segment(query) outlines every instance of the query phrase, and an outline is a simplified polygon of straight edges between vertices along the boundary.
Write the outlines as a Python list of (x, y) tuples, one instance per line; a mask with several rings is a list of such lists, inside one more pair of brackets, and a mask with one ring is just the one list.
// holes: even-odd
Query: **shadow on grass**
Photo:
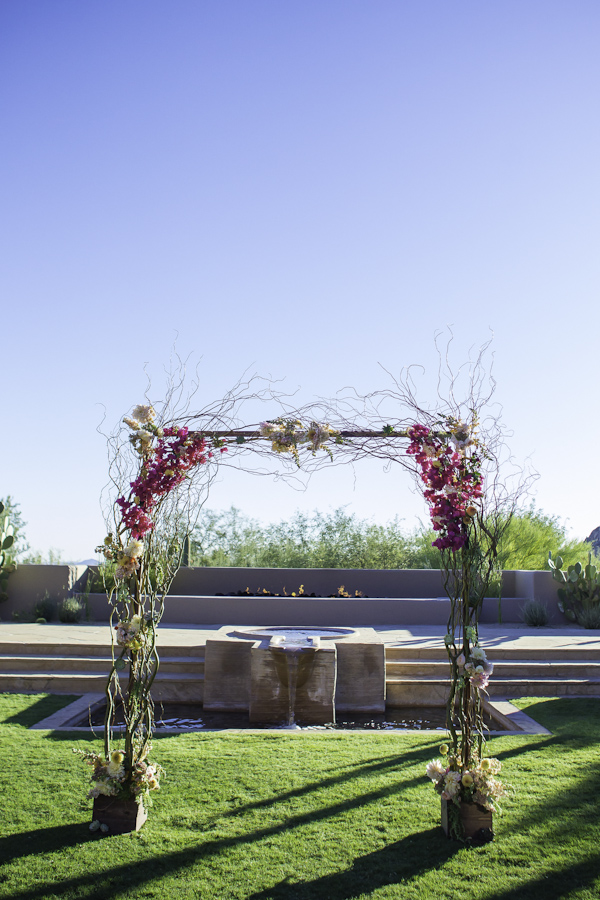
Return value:
[[(221, 813), (217, 818), (224, 818), (230, 816), (237, 816), (246, 812), (263, 808), (272, 808), (274, 804), (298, 798), (315, 791), (329, 788), (358, 778), (365, 777), (392, 769), (399, 772), (406, 766), (410, 766), (415, 762), (429, 760), (430, 756), (430, 748), (398, 756), (393, 756), (376, 760), (363, 761), (359, 764), (349, 765), (346, 773), (321, 779), (273, 796), (241, 805), (232, 810)], [(398, 788), (391, 784), (377, 792), (377, 796), (385, 796), (398, 792)], [(408, 786), (423, 783), (423, 776), (421, 775), (403, 783), (402, 789)], [(361, 794), (362, 798), (369, 794)]]
[(35, 700), (31, 705), (15, 714), (0, 721), (0, 724), (20, 725), (29, 728), (78, 699), (78, 695), (44, 695)]
[(541, 699), (523, 708), (524, 712), (529, 716), (563, 739), (572, 740), (582, 743), (597, 742), (600, 738), (600, 698), (565, 698)]
[(42, 828), (31, 831), (14, 834), (0, 839), (0, 863), (6, 863), (15, 859), (40, 854), (47, 854), (59, 851), (66, 847), (72, 847), (95, 838), (89, 831), (89, 821), (84, 821), (48, 828)]
[[(261, 841), (303, 826), (324, 821), (379, 801), (393, 794), (400, 794), (409, 787), (421, 781), (420, 777), (394, 787), (384, 788), (288, 818), (280, 824), (229, 837), (211, 839), (176, 852), (148, 858), (111, 869), (106, 872), (96, 872), (57, 882), (49, 882), (24, 891), (13, 893), (11, 900), (44, 900), (50, 893), (54, 899), (75, 894), (83, 900), (105, 900), (113, 893), (115, 888), (131, 890), (148, 882), (210, 860), (231, 849)], [(10, 850), (15, 849), (15, 856), (51, 852), (65, 846), (70, 836), (74, 845), (82, 842), (84, 826), (72, 825), (22, 834), (0, 841), (0, 858), (7, 862), (11, 859)], [(442, 846), (448, 849), (450, 843), (440, 838)], [(118, 844), (114, 850), (115, 856), (118, 852)], [(95, 838), (106, 841), (111, 838)]]
[(379, 850), (357, 858), (351, 868), (343, 872), (334, 873), (306, 882), (291, 883), (284, 881), (272, 887), (248, 896), (248, 900), (323, 900), (350, 900), (360, 895), (368, 895), (383, 887), (410, 881), (431, 870), (443, 866), (462, 846), (458, 842), (449, 841), (439, 827), (412, 834)]
[(523, 754), (531, 750), (542, 751), (559, 746), (566, 751), (575, 750), (600, 743), (600, 698), (558, 698), (548, 700), (541, 700), (524, 708), (524, 712), (535, 720), (549, 729), (552, 733), (547, 736), (539, 736), (523, 735), (523, 742), (505, 750), (499, 749), (495, 754), (498, 758), (505, 761)]
[[(488, 896), (486, 900), (542, 900), (561, 900), (572, 895), (575, 890), (583, 890), (593, 888), (598, 885), (600, 877), (600, 854), (581, 862), (569, 866), (558, 871), (554, 870), (537, 879), (525, 883), (513, 888)], [(600, 890), (596, 893), (600, 897)]]

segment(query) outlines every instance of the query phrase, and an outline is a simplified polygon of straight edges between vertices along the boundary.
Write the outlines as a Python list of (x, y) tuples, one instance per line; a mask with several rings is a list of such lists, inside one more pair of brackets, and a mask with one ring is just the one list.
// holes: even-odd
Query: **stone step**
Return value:
[[(508, 677), (525, 680), (543, 677), (558, 679), (577, 678), (575, 679), (600, 678), (600, 661), (596, 662), (591, 660), (575, 661), (527, 661), (502, 659), (494, 662), (494, 672), (492, 676), (492, 680), (502, 677)], [(424, 676), (447, 677), (449, 670), (448, 660), (433, 660), (406, 659), (399, 661), (386, 661), (386, 678), (407, 676), (417, 678)]]
[[(600, 678), (584, 679), (573, 678), (565, 679), (540, 678), (527, 680), (522, 680), (511, 678), (492, 678), (488, 688), (488, 694), (493, 697), (503, 697), (514, 698), (526, 696), (600, 696)], [(447, 698), (449, 685), (448, 680), (432, 677), (422, 677), (417, 679), (399, 678), (386, 679), (386, 705), (389, 707), (419, 704), (430, 705), (444, 705)]]
[[(0, 641), (0, 655), (21, 656), (38, 656), (42, 650), (45, 656), (52, 657), (106, 657), (110, 655), (110, 640), (108, 639), (106, 644), (76, 642), (70, 643), (40, 643), (34, 642), (24, 643), (13, 641)], [(196, 658), (204, 656), (204, 644), (193, 646), (172, 645), (159, 643), (158, 652), (161, 657), (182, 657), (187, 659), (190, 655)]]
[[(46, 671), (54, 673), (72, 670), (84, 671), (90, 673), (100, 672), (108, 674), (112, 663), (111, 658), (95, 656), (89, 657), (35, 655), (21, 656), (0, 655), (0, 672), (31, 671), (42, 672)], [(177, 672), (204, 673), (204, 657), (173, 657), (161, 656), (159, 673)]]
[[(75, 670), (67, 672), (28, 671), (4, 672), (0, 673), (0, 692), (50, 693), (59, 694), (81, 694), (95, 692), (103, 692), (106, 684), (106, 674)], [(177, 700), (183, 702), (201, 702), (203, 698), (204, 678), (203, 674), (171, 673), (158, 673), (152, 688), (152, 696), (154, 700)], [(126, 672), (121, 677), (125, 680)]]
[[(555, 661), (564, 662), (570, 660), (583, 660), (600, 661), (600, 654), (597, 649), (574, 646), (550, 647), (520, 647), (512, 645), (502, 647), (488, 646), (483, 642), (488, 657), (494, 664), (502, 660), (510, 660)], [(426, 660), (448, 660), (444, 645), (427, 645), (420, 647), (412, 643), (404, 645), (386, 645), (386, 662), (401, 661), (405, 659), (413, 660), (417, 659)]]

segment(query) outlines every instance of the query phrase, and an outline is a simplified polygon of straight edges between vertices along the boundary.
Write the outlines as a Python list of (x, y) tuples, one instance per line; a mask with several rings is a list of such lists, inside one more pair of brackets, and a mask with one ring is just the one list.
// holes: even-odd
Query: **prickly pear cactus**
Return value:
[(9, 521), (8, 515), (5, 510), (5, 506), (0, 500), (0, 602), (8, 599), (7, 588), (8, 576), (17, 568), (13, 560), (8, 556), (7, 552), (13, 546), (14, 540), (13, 527)]
[(592, 564), (592, 553), (588, 554), (588, 563), (585, 567), (579, 562), (569, 566), (566, 571), (562, 569), (563, 561), (559, 555), (554, 561), (550, 552), (548, 562), (554, 579), (559, 583), (558, 594), (558, 607), (569, 620), (580, 622), (582, 613), (592, 608), (600, 606), (600, 573), (596, 565)]

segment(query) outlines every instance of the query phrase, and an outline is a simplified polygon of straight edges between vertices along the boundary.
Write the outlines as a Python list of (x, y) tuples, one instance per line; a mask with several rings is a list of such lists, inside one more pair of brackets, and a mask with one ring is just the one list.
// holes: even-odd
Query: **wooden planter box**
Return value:
[(142, 803), (135, 800), (122, 800), (107, 796), (100, 796), (94, 800), (92, 818), (108, 826), (110, 834), (122, 834), (140, 830), (147, 818), (147, 814)]
[[(494, 840), (492, 812), (477, 804), (462, 802), (460, 806), (460, 814), (464, 831), (464, 838), (484, 842)], [(448, 809), (451, 802), (441, 799), (441, 824), (446, 835), (450, 837)]]

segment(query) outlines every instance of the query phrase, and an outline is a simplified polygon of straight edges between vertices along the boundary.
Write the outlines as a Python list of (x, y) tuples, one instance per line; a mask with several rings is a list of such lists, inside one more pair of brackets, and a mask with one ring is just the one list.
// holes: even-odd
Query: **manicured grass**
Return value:
[(71, 735), (27, 731), (26, 727), (58, 699), (0, 694), (0, 897), (16, 900), (99, 900), (142, 897), (267, 900), (358, 900), (364, 898), (499, 900), (596, 900), (600, 894), (600, 750), (600, 700), (528, 700), (519, 704), (554, 732), (549, 736), (502, 737), (490, 743), (489, 752), (504, 761), (503, 777), (514, 786), (514, 796), (505, 803), (505, 816), (496, 820), (496, 842), (472, 849), (445, 839), (439, 826), (439, 799), (424, 777), (424, 764), (437, 753), (438, 740), (425, 735), (335, 733), (331, 735), (248, 735), (194, 734), (155, 739), (153, 755), (168, 772), (145, 827), (138, 834), (102, 837), (88, 832), (92, 802), (85, 800), (87, 769), (71, 752), (71, 747), (100, 747), (99, 742)]

